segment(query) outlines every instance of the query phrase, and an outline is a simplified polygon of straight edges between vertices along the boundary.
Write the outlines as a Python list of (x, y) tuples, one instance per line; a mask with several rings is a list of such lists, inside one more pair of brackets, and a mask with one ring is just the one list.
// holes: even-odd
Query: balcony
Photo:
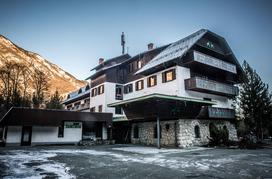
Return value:
[(200, 92), (204, 92), (212, 94), (220, 95), (225, 96), (230, 96), (228, 97), (234, 96), (238, 94), (238, 87), (235, 87), (235, 86), (217, 82), (218, 81), (213, 81), (205, 78), (197, 77), (192, 77), (194, 78), (186, 79), (185, 82), (185, 89), (187, 90), (191, 90)]
[(237, 70), (235, 65), (224, 61), (208, 55), (201, 53), (202, 52), (193, 51), (193, 54), (191, 58), (187, 60), (188, 64), (193, 64), (193, 63), (197, 65), (198, 64), (206, 65), (207, 66), (214, 69), (222, 70), (229, 73), (233, 74), (237, 74)]
[(197, 118), (202, 119), (234, 119), (235, 117), (235, 111), (233, 109), (223, 108), (214, 107), (208, 106), (203, 106)]

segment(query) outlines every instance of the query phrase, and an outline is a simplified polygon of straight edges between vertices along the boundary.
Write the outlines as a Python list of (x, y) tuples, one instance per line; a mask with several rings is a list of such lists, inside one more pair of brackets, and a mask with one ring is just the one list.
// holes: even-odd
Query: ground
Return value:
[(272, 149), (249, 150), (229, 149), (198, 148), (178, 149), (163, 149), (159, 150), (153, 147), (149, 147), (130, 145), (105, 145), (103, 146), (84, 147), (66, 146), (31, 147), (9, 148), (11, 147), (0, 148), (0, 178), (95, 178), (174, 178), (272, 178)]

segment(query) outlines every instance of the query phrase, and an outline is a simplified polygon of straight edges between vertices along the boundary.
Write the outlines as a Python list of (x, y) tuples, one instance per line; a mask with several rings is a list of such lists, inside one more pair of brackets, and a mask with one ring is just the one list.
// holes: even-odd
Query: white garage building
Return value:
[(98, 138), (102, 140), (108, 140), (108, 132), (110, 131), (112, 124), (112, 114), (108, 113), (75, 112), (70, 111), (56, 110), (33, 109), (29, 108), (11, 108), (0, 121), (0, 126), (2, 126), (2, 135), (3, 140), (7, 146), (16, 145), (29, 145), (52, 144), (73, 144), (77, 143), (82, 140), (84, 133), (91, 134)]

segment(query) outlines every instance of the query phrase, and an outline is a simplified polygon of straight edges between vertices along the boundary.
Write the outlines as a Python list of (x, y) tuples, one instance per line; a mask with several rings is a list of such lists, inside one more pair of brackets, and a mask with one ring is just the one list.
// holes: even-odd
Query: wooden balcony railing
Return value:
[(216, 68), (229, 72), (234, 73), (232, 74), (237, 74), (236, 66), (232, 64), (216, 58), (199, 52), (195, 51), (193, 53), (193, 59), (189, 60), (192, 62), (196, 62), (210, 66)]
[(185, 88), (186, 90), (190, 90), (215, 94), (226, 96), (234, 96), (238, 94), (238, 87), (236, 87), (232, 85), (221, 83), (207, 79), (199, 77), (192, 77), (194, 78), (186, 79), (185, 82)]

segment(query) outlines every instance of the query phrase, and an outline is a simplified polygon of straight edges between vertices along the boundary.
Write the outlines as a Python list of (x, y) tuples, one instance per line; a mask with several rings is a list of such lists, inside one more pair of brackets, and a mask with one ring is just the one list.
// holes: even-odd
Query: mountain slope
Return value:
[[(47, 74), (49, 81), (48, 80), (49, 86), (49, 93), (52, 94), (57, 90), (58, 90), (60, 94), (64, 95), (85, 85), (86, 85), (86, 81), (82, 81), (77, 79), (73, 76), (56, 65), (52, 63), (51, 63), (42, 57), (38, 54), (25, 50), (19, 47), (6, 38), (4, 36), (0, 35), (0, 59), (2, 59), (4, 59), (21, 63), (27, 66), (31, 72), (34, 72), (35, 67), (36, 68), (42, 71), (46, 74)], [(3, 61), (1, 60), (0, 61), (0, 68), (3, 64)], [(34, 91), (33, 87), (31, 87), (31, 91)]]

